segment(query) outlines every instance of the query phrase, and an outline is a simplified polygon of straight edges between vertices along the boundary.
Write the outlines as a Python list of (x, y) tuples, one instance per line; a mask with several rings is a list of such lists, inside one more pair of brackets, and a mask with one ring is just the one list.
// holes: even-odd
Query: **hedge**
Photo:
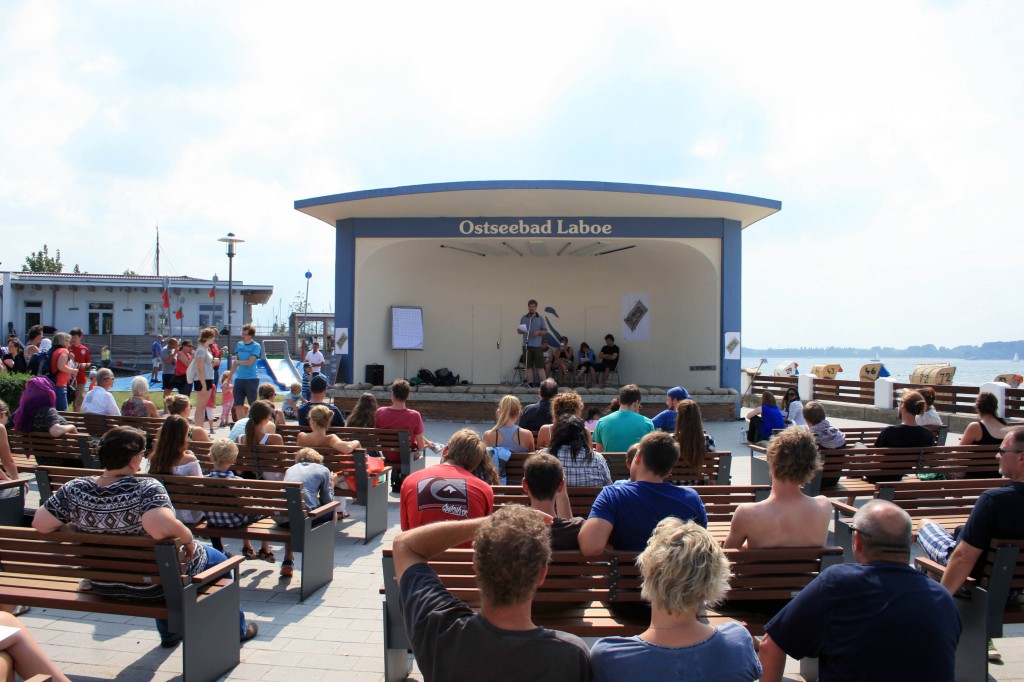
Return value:
[(12, 414), (17, 407), (26, 384), (33, 377), (28, 374), (24, 374), (5, 371), (0, 374), (0, 399), (6, 402), (9, 407)]

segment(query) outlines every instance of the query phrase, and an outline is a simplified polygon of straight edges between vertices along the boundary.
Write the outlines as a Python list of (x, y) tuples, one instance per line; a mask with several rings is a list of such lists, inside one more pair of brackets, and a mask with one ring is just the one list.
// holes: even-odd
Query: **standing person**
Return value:
[(77, 376), (78, 371), (68, 348), (71, 344), (71, 338), (69, 334), (60, 331), (52, 336), (52, 344), (50, 352), (50, 371), (55, 378), (54, 382), (56, 397), (56, 410), (65, 412), (68, 408), (69, 389), (68, 388), (71, 378)]
[(194, 372), (195, 377), (194, 388), (197, 392), (196, 412), (194, 422), (201, 430), (208, 424), (210, 436), (214, 434), (214, 423), (211, 412), (208, 408), (209, 399), (215, 392), (213, 357), (210, 347), (216, 337), (216, 330), (210, 326), (201, 330), (198, 341), (199, 346), (195, 354), (194, 363), (195, 367)]
[(907, 513), (889, 501), (871, 500), (854, 515), (853, 549), (856, 562), (829, 566), (793, 598), (766, 626), (759, 654), (766, 682), (782, 681), (787, 654), (795, 658), (818, 657), (820, 679), (879, 680), (921, 680), (954, 682), (955, 652), (962, 627), (953, 599), (943, 587), (909, 564), (912, 522)]
[(406, 530), (438, 521), (472, 518), (489, 515), (494, 509), (494, 495), (491, 486), (472, 473), (489, 459), (485, 447), (478, 434), (470, 429), (462, 429), (453, 435), (445, 448), (441, 463), (406, 476), (401, 485), (400, 513), (402, 530)]
[(312, 346), (312, 350), (308, 351), (304, 359), (304, 362), (309, 363), (313, 374), (320, 374), (322, 368), (325, 363), (325, 359), (322, 353), (318, 342), (313, 342)]
[(657, 430), (668, 432), (674, 432), (676, 429), (676, 408), (681, 401), (689, 399), (690, 396), (685, 388), (681, 386), (677, 386), (668, 390), (666, 396), (666, 403), (667, 409), (662, 411), (651, 420)]
[(256, 364), (262, 353), (262, 346), (255, 341), (256, 328), (251, 324), (247, 323), (242, 326), (241, 334), (242, 338), (238, 343), (235, 350), (235, 360), (232, 366), (234, 373), (233, 404), (234, 415), (236, 421), (243, 416), (240, 412), (241, 407), (248, 401), (250, 407), (257, 399), (259, 381)]
[(26, 363), (34, 355), (41, 350), (42, 343), (44, 339), (44, 329), (42, 325), (34, 325), (28, 329), (26, 336), (26, 340), (24, 352)]
[(605, 343), (598, 355), (599, 362), (593, 366), (594, 371), (601, 373), (601, 377), (598, 381), (598, 387), (603, 388), (611, 371), (616, 370), (620, 352), (613, 335), (608, 334), (604, 337)]
[(221, 426), (230, 426), (234, 424), (233, 413), (233, 372), (227, 369), (221, 377), (220, 383), (221, 387), (222, 403), (222, 407), (220, 419)]
[[(418, 411), (405, 407), (410, 393), (410, 384), (405, 379), (398, 379), (391, 386), (391, 405), (378, 408), (375, 417), (376, 428), (389, 429), (405, 429), (409, 434), (411, 446), (416, 449), (421, 450), (429, 446), (436, 450), (436, 444), (430, 442), (424, 436), (424, 427), (421, 415)], [(396, 450), (383, 450), (384, 460), (393, 465), (400, 464), (400, 453)], [(392, 474), (392, 492), (398, 492), (402, 485), (402, 480), (408, 472), (400, 472), (396, 474), (393, 469)]]
[(522, 316), (517, 332), (523, 336), (523, 344), (525, 371), (527, 381), (532, 386), (536, 386), (533, 380), (535, 369), (538, 373), (539, 381), (543, 381), (546, 377), (544, 369), (545, 363), (545, 354), (542, 346), (542, 342), (548, 331), (544, 325), (544, 321), (537, 312), (537, 301), (532, 299), (528, 301), (528, 313)]
[(300, 387), (302, 397), (308, 402), (311, 398), (311, 394), (310, 385), (313, 377), (312, 368), (309, 362), (304, 362), (301, 369), (303, 370)]
[(179, 341), (174, 338), (169, 338), (166, 345), (161, 348), (161, 364), (163, 396), (165, 402), (169, 398), (175, 387), (175, 369), (177, 361), (177, 354), (179, 346)]
[(10, 371), (20, 373), (27, 373), (28, 366), (28, 362), (25, 356), (25, 349), (22, 343), (15, 337), (8, 340), (8, 355), (5, 359), (5, 363)]
[(642, 576), (641, 594), (651, 605), (650, 627), (639, 635), (628, 637), (605, 637), (593, 645), (592, 656), (595, 682), (643, 682), (647, 680), (712, 680), (726, 682), (747, 682), (759, 679), (762, 673), (750, 633), (735, 620), (716, 627), (699, 618), (706, 605), (720, 604), (729, 589), (729, 564), (722, 549), (708, 531), (697, 524), (670, 517), (659, 522), (643, 551), (636, 560)]
[(194, 386), (192, 382), (187, 380), (188, 368), (192, 361), (195, 351), (191, 340), (186, 339), (181, 342), (181, 344), (176, 356), (174, 383), (180, 394), (190, 398)]
[(101, 363), (101, 367), (109, 368), (111, 363), (111, 352), (109, 346), (102, 346), (100, 351)]
[(70, 330), (70, 342), (69, 351), (78, 368), (75, 384), (72, 390), (69, 386), (69, 403), (73, 403), (73, 408), (75, 412), (80, 412), (88, 383), (88, 372), (91, 362), (91, 352), (82, 342), (84, 333), (81, 328), (75, 327)]
[(151, 371), (150, 382), (152, 384), (158, 383), (160, 379), (158, 375), (163, 367), (162, 354), (164, 346), (162, 334), (157, 334), (156, 338), (151, 347), (151, 363), (152, 367)]
[[(588, 646), (576, 636), (534, 625), (531, 614), (532, 597), (545, 578), (552, 549), (543, 515), (518, 504), (501, 508), (491, 516), (423, 526), (399, 534), (393, 543), (394, 561), (405, 622), (415, 658), (425, 680), (463, 679), (499, 682), (529, 680), (536, 682), (583, 682), (591, 680)], [(427, 561), (453, 546), (471, 544), (475, 548), (473, 568), (482, 601), (479, 613), (449, 593)]]
[(625, 452), (647, 434), (655, 430), (653, 422), (648, 418), (640, 414), (642, 394), (639, 387), (630, 383), (619, 390), (619, 409), (603, 417), (598, 421), (593, 438), (596, 448), (601, 452)]

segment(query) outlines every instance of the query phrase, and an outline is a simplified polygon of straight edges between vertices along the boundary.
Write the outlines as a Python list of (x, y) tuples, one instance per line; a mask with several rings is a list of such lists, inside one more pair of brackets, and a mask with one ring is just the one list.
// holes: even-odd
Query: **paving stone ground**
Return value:
[[(334, 581), (302, 604), (298, 603), (298, 570), (290, 582), (278, 580), (278, 566), (257, 560), (244, 563), (241, 572), (241, 604), (248, 617), (260, 625), (259, 637), (241, 646), (241, 662), (224, 680), (283, 682), (335, 680), (378, 682), (383, 679), (382, 596), (377, 593), (382, 581), (380, 554), (399, 530), (398, 496), (392, 493), (389, 511), (390, 530), (367, 545), (362, 544), (362, 508), (351, 507), (352, 517), (341, 526), (335, 541)], [(158, 682), (180, 679), (182, 670), (180, 650), (162, 650), (152, 620), (36, 608), (22, 618), (49, 654), (72, 679), (81, 682), (116, 679), (132, 682)], [(1008, 626), (1006, 638), (995, 641), (1004, 658), (1002, 665), (990, 665), (990, 679), (1004, 681), (1024, 679), (1024, 626)], [(749, 484), (749, 450), (739, 445), (742, 422), (713, 422), (706, 424), (721, 449), (733, 452), (733, 483)], [(468, 427), (481, 432), (492, 424), (427, 423), (427, 438), (444, 443), (457, 429)], [(797, 662), (789, 660), (786, 679), (799, 680)], [(228, 550), (239, 554), (240, 542), (224, 541)], [(847, 420), (832, 420), (839, 426), (866, 423)], [(431, 454), (428, 465), (439, 459)], [(34, 490), (29, 501), (38, 500)], [(412, 679), (421, 679), (414, 669)]]

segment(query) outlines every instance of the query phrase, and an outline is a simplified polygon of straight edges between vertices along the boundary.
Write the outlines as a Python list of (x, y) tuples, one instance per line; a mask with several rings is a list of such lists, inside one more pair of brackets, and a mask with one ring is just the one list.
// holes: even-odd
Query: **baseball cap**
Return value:
[(321, 375), (317, 375), (310, 380), (310, 388), (311, 392), (317, 392), (317, 393), (325, 391), (328, 387), (328, 381)]
[(678, 400), (682, 400), (689, 399), (689, 395), (686, 389), (680, 386), (676, 386), (668, 390), (667, 393), (668, 397)]

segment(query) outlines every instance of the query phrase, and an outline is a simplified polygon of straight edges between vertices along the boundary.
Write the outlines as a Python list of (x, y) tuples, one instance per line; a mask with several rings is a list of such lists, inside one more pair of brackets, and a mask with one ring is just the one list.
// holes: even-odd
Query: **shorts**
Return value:
[(545, 365), (545, 350), (541, 347), (526, 347), (526, 368), (544, 369)]
[(156, 369), (158, 369), (162, 367), (162, 362), (160, 358), (153, 358), (152, 361), (152, 367)]
[(240, 379), (236, 378), (234, 381), (233, 392), (233, 405), (240, 406), (244, 404), (247, 399), (251, 406), (256, 401), (259, 383), (259, 378), (247, 379)]
[(933, 523), (922, 525), (918, 532), (917, 542), (927, 557), (943, 565), (947, 564), (950, 556), (957, 543), (953, 535), (943, 527)]
[(593, 369), (597, 371), (602, 371), (606, 370), (613, 371), (617, 368), (617, 360), (615, 361), (603, 361), (593, 365)]
[(174, 382), (172, 386), (176, 387), (181, 395), (190, 396), (193, 389), (193, 384), (186, 379), (186, 375), (182, 374), (183, 375), (174, 375)]
[(165, 391), (170, 391), (174, 389), (176, 385), (175, 374), (171, 373), (163, 373), (162, 376), (162, 383)]
[(214, 385), (214, 381), (211, 379), (207, 380), (196, 380), (193, 384), (193, 390), (198, 391), (204, 391), (204, 383), (205, 385), (205, 390), (209, 391), (213, 389)]

